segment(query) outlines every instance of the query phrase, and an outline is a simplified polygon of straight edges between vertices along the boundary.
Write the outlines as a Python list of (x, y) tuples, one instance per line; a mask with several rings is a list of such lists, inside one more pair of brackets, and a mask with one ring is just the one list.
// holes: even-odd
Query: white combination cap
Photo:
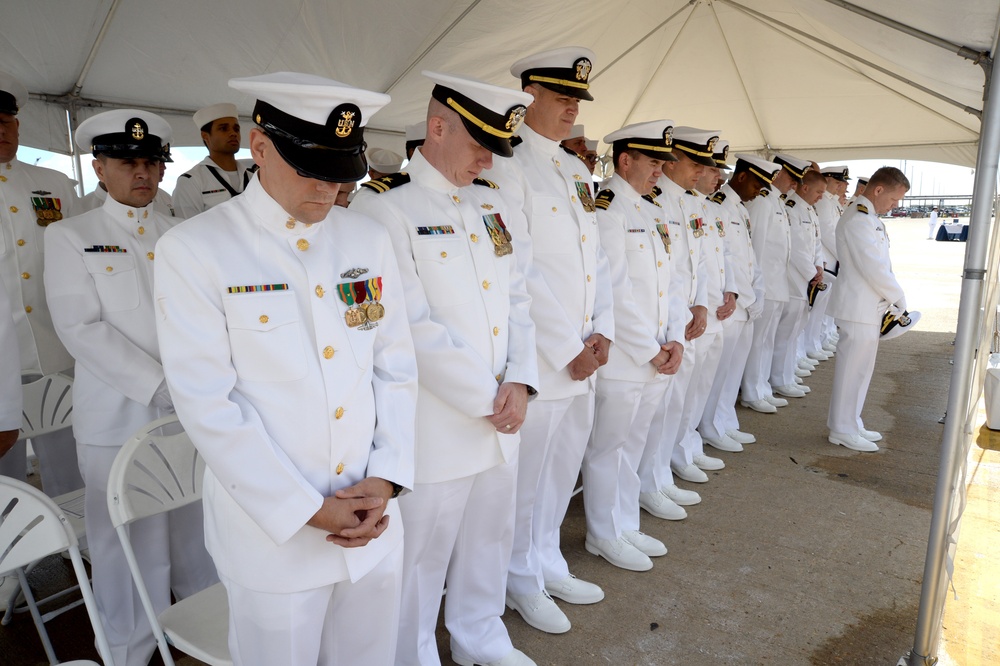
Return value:
[(592, 101), (593, 97), (589, 91), (589, 77), (592, 71), (595, 55), (593, 51), (584, 47), (570, 46), (549, 50), (531, 55), (519, 60), (512, 65), (510, 71), (512, 75), (521, 79), (522, 88), (532, 83), (536, 83), (553, 91), (586, 100)]
[(716, 167), (717, 165), (713, 157), (720, 134), (719, 130), (707, 130), (684, 126), (680, 126), (673, 129), (674, 150), (683, 152), (688, 158), (702, 165)]
[(81, 151), (90, 152), (95, 156), (100, 155), (121, 159), (144, 158), (155, 158), (164, 161), (172, 161), (169, 157), (169, 145), (172, 135), (172, 129), (165, 119), (148, 111), (133, 109), (116, 109), (92, 116), (81, 123), (76, 132), (76, 142)]
[(628, 125), (604, 137), (603, 141), (619, 150), (633, 149), (656, 159), (667, 161), (677, 161), (677, 157), (672, 154), (673, 146), (673, 133), (674, 129), (672, 120), (658, 120)]

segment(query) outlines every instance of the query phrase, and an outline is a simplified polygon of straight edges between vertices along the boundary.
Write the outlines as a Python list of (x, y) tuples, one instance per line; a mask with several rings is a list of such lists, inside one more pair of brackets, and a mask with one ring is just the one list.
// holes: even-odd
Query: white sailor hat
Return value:
[(734, 174), (742, 172), (748, 172), (755, 176), (768, 185), (770, 185), (774, 177), (781, 169), (781, 165), (774, 163), (755, 155), (740, 153), (736, 155), (737, 161), (734, 170)]
[(862, 185), (867, 185), (870, 178), (866, 177), (858, 177), (858, 183)]
[(900, 336), (904, 333), (914, 328), (921, 318), (922, 314), (918, 311), (908, 312), (904, 311), (901, 315), (895, 316), (890, 309), (883, 316), (880, 329), (880, 340), (889, 340)]
[(595, 54), (591, 50), (584, 47), (571, 46), (554, 49), (530, 55), (515, 62), (510, 69), (512, 75), (521, 79), (522, 89), (533, 82), (553, 91), (592, 102), (593, 98), (589, 91), (589, 77), (592, 71)]
[(677, 161), (677, 157), (672, 154), (673, 144), (673, 120), (660, 120), (633, 124), (622, 128), (604, 137), (604, 143), (611, 145), (618, 151), (636, 150), (643, 154), (653, 158), (665, 161)]
[(527, 106), (533, 99), (530, 95), (521, 91), (504, 88), (461, 76), (428, 71), (422, 74), (435, 83), (431, 96), (460, 115), (467, 132), (482, 146), (500, 156), (509, 157), (513, 154), (510, 139), (518, 130), (525, 116)]
[(153, 158), (170, 163), (169, 146), (172, 135), (172, 128), (162, 117), (147, 111), (132, 109), (118, 109), (98, 114), (87, 119), (80, 124), (76, 133), (76, 142), (81, 151), (90, 152), (95, 156), (102, 155), (118, 159)]
[(390, 174), (398, 172), (402, 166), (404, 158), (393, 151), (381, 148), (373, 148), (366, 151), (366, 157), (370, 167), (376, 171), (385, 174)]
[(218, 103), (202, 108), (193, 114), (193, 119), (196, 127), (200, 129), (220, 118), (238, 118), (238, 110), (235, 104), (227, 103)]
[(28, 102), (28, 91), (16, 78), (5, 72), (0, 71), (0, 113), (12, 115), (17, 115), (18, 111)]
[(570, 133), (567, 139), (584, 138), (586, 137), (585, 126), (581, 124), (577, 124), (572, 126)]
[(716, 130), (706, 130), (683, 126), (673, 128), (673, 145), (674, 151), (681, 151), (690, 159), (700, 164), (713, 167), (717, 166), (713, 156), (720, 132)]
[(821, 171), (822, 175), (834, 178), (836, 180), (844, 182), (849, 181), (849, 168), (845, 165), (838, 165), (822, 168)]
[(719, 140), (716, 145), (713, 154), (713, 159), (715, 162), (715, 166), (721, 170), (728, 170), (730, 168), (727, 162), (729, 151), (729, 144), (728, 140)]
[(584, 142), (588, 151), (597, 151), (598, 146), (598, 142), (596, 139), (592, 140), (589, 139)]
[(279, 154), (303, 177), (333, 182), (355, 182), (367, 173), (367, 164), (364, 155), (363, 129), (373, 114), (390, 102), (389, 95), (352, 87), (334, 80), (309, 74), (278, 72), (253, 77), (230, 79), (230, 87), (255, 97), (257, 101), (252, 116), (254, 121), (273, 142)]
[(805, 172), (811, 165), (810, 161), (801, 159), (790, 155), (778, 153), (773, 158), (774, 162), (780, 165), (794, 178), (796, 182), (801, 182)]

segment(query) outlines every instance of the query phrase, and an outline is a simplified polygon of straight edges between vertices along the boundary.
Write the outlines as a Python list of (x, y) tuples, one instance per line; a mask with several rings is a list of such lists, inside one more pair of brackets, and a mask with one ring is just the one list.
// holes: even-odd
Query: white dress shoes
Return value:
[(864, 428), (860, 428), (859, 434), (865, 439), (871, 442), (880, 442), (883, 438), (880, 432), (868, 430)]
[(584, 605), (596, 603), (604, 599), (604, 592), (600, 587), (592, 583), (578, 579), (572, 574), (561, 580), (545, 583), (545, 592), (568, 603)]
[(876, 444), (866, 439), (859, 434), (855, 433), (841, 433), (831, 432), (827, 440), (831, 443), (841, 445), (852, 450), (863, 452), (875, 452), (880, 449)]
[(724, 434), (722, 438), (713, 438), (703, 437), (703, 441), (714, 448), (722, 451), (731, 452), (739, 452), (743, 451), (743, 447), (740, 443)]
[(798, 367), (794, 373), (795, 377), (799, 378), (803, 378), (811, 376), (812, 372), (809, 370)]
[(812, 391), (810, 387), (805, 385), (799, 380), (797, 384), (796, 388), (806, 394), (808, 394)]
[(723, 460), (703, 454), (695, 456), (693, 459), (695, 466), (704, 471), (717, 471), (725, 468), (725, 464)]
[(646, 571), (654, 567), (650, 558), (622, 537), (614, 540), (598, 539), (588, 534), (585, 541), (585, 548), (589, 553), (603, 558), (612, 564), (620, 568), (633, 571)]
[(827, 352), (831, 354), (835, 354), (836, 350), (836, 343), (828, 341), (822, 345), (822, 349)]
[(506, 605), (519, 613), (527, 624), (546, 633), (558, 634), (568, 632), (571, 627), (570, 621), (545, 590), (532, 595), (522, 595), (506, 592)]
[(776, 407), (783, 407), (789, 405), (788, 401), (783, 398), (772, 395), (765, 395), (764, 398), (767, 402)]
[(762, 399), (752, 401), (740, 400), (740, 405), (761, 413), (774, 413), (778, 410), (776, 407), (766, 400), (762, 398)]
[(727, 430), (726, 435), (732, 439), (742, 444), (748, 444), (755, 443), (756, 439), (754, 435), (737, 430)]
[(819, 366), (819, 361), (815, 359), (809, 358), (808, 356), (800, 358), (798, 362), (804, 363), (807, 366), (812, 369), (814, 369)]
[(461, 666), (537, 666), (537, 663), (516, 648), (499, 660), (481, 664), (470, 658), (460, 654), (453, 647), (452, 652), (452, 660)]
[(673, 473), (683, 480), (695, 483), (708, 483), (708, 476), (699, 468), (696, 465), (692, 464), (682, 468), (672, 466)]
[(807, 357), (814, 360), (819, 361), (824, 361), (830, 359), (831, 355), (824, 351), (820, 350), (821, 351), (811, 351), (807, 352)]
[(659, 557), (667, 554), (667, 548), (664, 543), (638, 530), (623, 531), (622, 538), (648, 557)]
[(675, 485), (670, 485), (660, 488), (659, 492), (664, 496), (674, 503), (680, 506), (689, 506), (701, 503), (701, 497), (697, 492), (680, 488)]
[(658, 491), (659, 492), (640, 493), (639, 498), (639, 506), (652, 516), (666, 520), (684, 520), (687, 516), (686, 511), (669, 497)]
[(796, 385), (792, 384), (778, 386), (772, 388), (773, 392), (779, 395), (786, 397), (797, 398), (803, 397), (807, 394)]

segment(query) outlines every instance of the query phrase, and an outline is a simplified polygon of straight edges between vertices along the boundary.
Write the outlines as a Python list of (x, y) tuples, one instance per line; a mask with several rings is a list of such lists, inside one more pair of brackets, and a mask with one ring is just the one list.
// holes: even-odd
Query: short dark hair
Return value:
[(904, 186), (906, 190), (910, 190), (911, 185), (905, 174), (900, 169), (893, 167), (885, 166), (880, 168), (868, 178), (867, 188), (873, 188), (880, 185), (887, 188), (895, 188), (900, 186)]
[(803, 175), (802, 184), (811, 186), (815, 183), (821, 180), (825, 182), (825, 178), (820, 172), (813, 169), (808, 169)]

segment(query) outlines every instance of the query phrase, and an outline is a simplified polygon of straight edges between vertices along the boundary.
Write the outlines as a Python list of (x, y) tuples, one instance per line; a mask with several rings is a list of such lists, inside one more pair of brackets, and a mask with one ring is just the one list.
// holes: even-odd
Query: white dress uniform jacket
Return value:
[(787, 302), (789, 296), (787, 274), (790, 251), (790, 226), (785, 212), (784, 199), (777, 191), (763, 187), (758, 196), (745, 205), (749, 213), (753, 247), (761, 267), (765, 288), (765, 299), (781, 302)]
[(670, 341), (683, 342), (687, 305), (680, 297), (679, 291), (671, 288), (673, 255), (666, 214), (659, 204), (644, 198), (626, 181), (616, 174), (609, 180), (608, 189), (599, 194), (597, 216), (602, 245), (609, 262), (613, 291), (616, 344), (610, 350), (608, 363), (597, 370), (599, 378), (647, 383), (654, 380), (666, 380), (667, 375), (660, 375), (650, 362), (660, 351), (660, 345)]
[(719, 204), (698, 193), (698, 197), (704, 211), (703, 226), (703, 234), (700, 238), (705, 266), (705, 279), (707, 315), (706, 333), (721, 332), (723, 322), (717, 318), (717, 309), (723, 305), (726, 288), (729, 280), (726, 262), (725, 244), (726, 226), (723, 212)]
[(10, 300), (5, 290), (0, 288), (0, 431), (18, 430), (22, 424), (22, 392), (20, 378), (20, 357), (18, 352), (16, 331), (10, 311)]
[(796, 193), (792, 191), (785, 201), (785, 209), (789, 220), (790, 236), (790, 246), (787, 277), (789, 299), (807, 300), (807, 285), (816, 274), (816, 266), (822, 266), (818, 238), (818, 220), (815, 210), (810, 206)]
[(860, 196), (855, 204), (847, 209), (837, 226), (837, 244), (841, 265), (841, 270), (830, 298), (827, 314), (832, 317), (860, 323), (879, 325), (885, 312), (891, 304), (905, 310), (905, 295), (892, 270), (889, 254), (889, 243), (884, 227), (884, 222), (876, 215), (874, 207), (866, 197)]
[(825, 264), (825, 268), (831, 271), (835, 270), (838, 257), (836, 242), (836, 232), (837, 224), (844, 210), (839, 201), (838, 196), (829, 192), (825, 192), (822, 198), (814, 205), (819, 221), (819, 228), (823, 251), (823, 260)]
[(71, 181), (64, 175), (56, 171), (15, 161), (0, 165), (0, 277), (8, 294), (17, 332), (22, 374), (43, 375), (70, 369), (74, 361), (57, 337), (48, 308), (43, 283), (43, 233), (47, 224), (78, 214), (78, 202)]
[(764, 298), (764, 286), (763, 277), (751, 241), (749, 213), (733, 188), (726, 184), (711, 199), (722, 207), (721, 215), (725, 225), (726, 282), (724, 291), (737, 294), (736, 308), (731, 316), (736, 321), (746, 321), (750, 318), (748, 312), (756, 303), (758, 311)]
[[(405, 312), (402, 285), (388, 234), (370, 219), (338, 207), (321, 223), (307, 225), (294, 221), (254, 178), (243, 194), (174, 229), (157, 246), (156, 288), (161, 350), (175, 409), (195, 445), (206, 459), (205, 498), (206, 543), (221, 575), (241, 586), (262, 592), (291, 593), (363, 577), (400, 542), (403, 532), (394, 500), (385, 513), (391, 517), (387, 531), (364, 547), (345, 549), (325, 541), (326, 532), (306, 525), (326, 497), (367, 477), (379, 477), (409, 488), (413, 482), (413, 437), (416, 395), (416, 364)], [(380, 278), (384, 317), (373, 326), (348, 327), (338, 286)]]
[(494, 161), (494, 168), (482, 176), (497, 182), (513, 216), (508, 226), (513, 237), (515, 256), (525, 272), (531, 302), (531, 314), (535, 323), (539, 373), (539, 400), (551, 400), (581, 395), (593, 390), (594, 376), (584, 382), (571, 379), (567, 366), (584, 348), (582, 341), (597, 333), (614, 342), (614, 326), (610, 276), (607, 259), (601, 246), (595, 211), (584, 209), (584, 197), (593, 201), (592, 180), (582, 161), (566, 153), (557, 142), (543, 137), (524, 124), (518, 132), (523, 142), (517, 146), (511, 159)]
[(486, 180), (458, 189), (424, 159), (418, 147), (405, 173), (388, 176), (404, 182), (380, 194), (362, 187), (350, 209), (368, 215), (387, 228), (398, 258), (419, 370), (415, 483), (432, 483), (466, 477), (512, 460), (521, 435), (498, 433), (486, 417), (491, 417), (499, 383), (521, 383), (533, 388), (538, 384), (534, 331), (525, 281), (513, 254), (497, 256), (489, 225), (506, 224), (511, 217), (499, 192)]
[[(173, 203), (171, 195), (161, 188), (158, 191), (152, 205), (153, 209), (165, 216), (171, 218), (181, 218)], [(98, 185), (94, 190), (80, 199), (79, 212), (85, 212), (101, 207), (107, 198), (107, 191)]]
[(237, 170), (233, 172), (224, 171), (208, 156), (190, 170), (178, 177), (173, 194), (173, 203), (179, 217), (190, 218), (236, 196), (246, 188), (253, 174), (255, 163), (249, 159), (237, 160)]
[(162, 415), (151, 402), (164, 380), (157, 341), (152, 294), (154, 247), (158, 238), (175, 223), (148, 207), (135, 209), (108, 198), (101, 208), (48, 227), (45, 236), (45, 285), (57, 333), (75, 360), (73, 432), (78, 443), (93, 446), (121, 446), (137, 429)]
[[(707, 283), (702, 245), (694, 240), (692, 225), (704, 225), (704, 210), (697, 196), (679, 186), (666, 176), (662, 176), (657, 182), (661, 192), (655, 199), (661, 205), (667, 220), (672, 254), (675, 258), (672, 281), (680, 290), (680, 296), (688, 309), (697, 305), (708, 307)], [(693, 318), (689, 311), (685, 317), (684, 326)]]

